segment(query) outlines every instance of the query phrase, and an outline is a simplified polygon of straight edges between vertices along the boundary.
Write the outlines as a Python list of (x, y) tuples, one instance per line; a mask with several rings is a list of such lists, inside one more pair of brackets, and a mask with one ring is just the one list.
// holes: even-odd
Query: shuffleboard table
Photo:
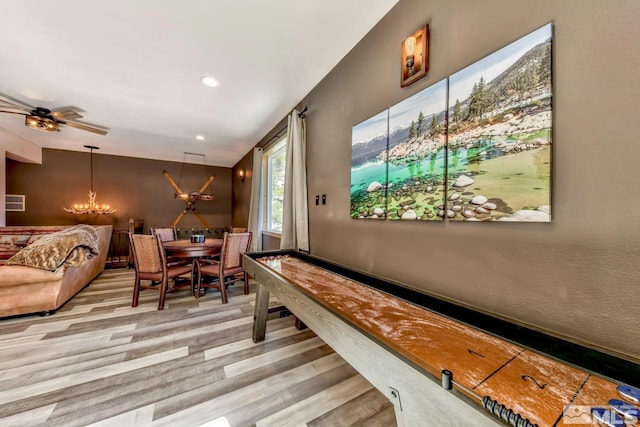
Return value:
[[(509, 425), (517, 427), (590, 425), (597, 420), (614, 425), (626, 414), (628, 422), (632, 422), (638, 403), (633, 400), (640, 385), (640, 366), (634, 361), (605, 353), (432, 296), (403, 285), (385, 280), (296, 251), (275, 251), (243, 254), (243, 267), (258, 283), (252, 339), (257, 342), (265, 339), (269, 297), (273, 295), (381, 392), (393, 402), (398, 426), (492, 426)], [(611, 411), (610, 402), (617, 399), (627, 404), (627, 413)]]

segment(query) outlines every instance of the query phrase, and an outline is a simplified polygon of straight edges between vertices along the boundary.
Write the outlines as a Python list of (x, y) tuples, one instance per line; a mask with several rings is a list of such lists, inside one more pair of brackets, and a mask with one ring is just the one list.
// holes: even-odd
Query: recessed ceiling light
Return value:
[(210, 87), (216, 87), (220, 85), (220, 83), (214, 78), (210, 76), (204, 76), (200, 79), (203, 84)]
[(201, 141), (205, 140), (205, 137), (202, 135), (196, 135), (195, 139)]

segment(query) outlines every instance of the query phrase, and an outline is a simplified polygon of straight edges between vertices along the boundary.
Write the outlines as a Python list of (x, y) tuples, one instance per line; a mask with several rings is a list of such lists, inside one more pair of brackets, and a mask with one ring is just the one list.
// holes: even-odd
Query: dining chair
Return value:
[[(166, 227), (164, 228), (150, 228), (150, 232), (152, 235), (156, 235), (160, 236), (161, 242), (173, 241), (177, 240), (177, 231), (175, 227)], [(180, 264), (184, 265), (186, 264), (184, 259), (169, 257), (167, 260), (170, 265)]]
[(177, 232), (175, 227), (169, 227), (165, 228), (151, 228), (150, 231), (152, 235), (159, 235), (160, 237), (162, 242), (168, 241), (172, 241), (177, 240)]
[(231, 233), (246, 233), (248, 230), (248, 228), (244, 227), (230, 227)]
[[(198, 299), (200, 296), (200, 290), (203, 288), (212, 288), (219, 289), (221, 294), (222, 303), (226, 304), (228, 300), (226, 290), (229, 284), (242, 280), (244, 281), (244, 295), (249, 294), (249, 286), (248, 275), (242, 267), (242, 254), (248, 251), (251, 242), (252, 232), (240, 233), (228, 233), (224, 232), (221, 252), (219, 260), (204, 259), (202, 258), (197, 260), (198, 271), (195, 294)], [(203, 282), (203, 276), (211, 276), (214, 280), (209, 283)]]
[[(133, 255), (135, 271), (135, 279), (132, 303), (132, 308), (138, 305), (140, 289), (152, 289), (160, 291), (158, 310), (163, 310), (167, 292), (173, 291), (188, 286), (193, 294), (194, 262), (189, 265), (172, 265), (168, 264), (165, 252), (162, 246), (160, 235), (129, 234), (130, 245)], [(169, 279), (174, 279), (186, 274), (190, 274), (191, 280), (186, 283), (175, 281), (173, 286), (169, 289)], [(142, 285), (141, 280), (150, 280), (151, 284)]]

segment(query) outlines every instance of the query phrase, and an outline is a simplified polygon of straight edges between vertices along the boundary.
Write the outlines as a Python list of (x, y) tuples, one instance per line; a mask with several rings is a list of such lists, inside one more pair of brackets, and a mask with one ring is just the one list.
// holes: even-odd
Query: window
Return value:
[(285, 173), (286, 141), (286, 137), (283, 137), (266, 152), (263, 157), (263, 162), (264, 178), (263, 182), (265, 186), (263, 194), (265, 195), (264, 224), (263, 229), (270, 232), (281, 233), (282, 229)]

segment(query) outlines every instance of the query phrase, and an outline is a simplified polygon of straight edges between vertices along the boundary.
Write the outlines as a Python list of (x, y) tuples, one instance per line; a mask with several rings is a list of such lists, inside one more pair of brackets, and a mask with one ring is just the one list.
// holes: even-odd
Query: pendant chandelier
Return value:
[(101, 215), (114, 213), (117, 209), (105, 204), (99, 206), (96, 202), (96, 194), (93, 190), (93, 150), (99, 150), (97, 146), (86, 145), (83, 147), (90, 149), (90, 168), (91, 172), (90, 179), (90, 186), (89, 199), (88, 203), (82, 204), (75, 204), (70, 208), (62, 208), (67, 212), (77, 215)]

